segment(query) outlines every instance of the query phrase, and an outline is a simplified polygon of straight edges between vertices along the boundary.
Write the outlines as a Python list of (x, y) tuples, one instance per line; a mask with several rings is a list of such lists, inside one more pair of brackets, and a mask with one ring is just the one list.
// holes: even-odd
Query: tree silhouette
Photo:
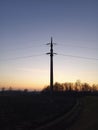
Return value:
[[(90, 91), (91, 92), (98, 91), (98, 85), (93, 84), (92, 87), (90, 84), (86, 83), (82, 83), (80, 82), (82, 81), (78, 80), (74, 83), (69, 82), (61, 83), (56, 82), (53, 87), (53, 90), (56, 91), (77, 91), (75, 92), (81, 91), (79, 92)], [(42, 91), (49, 91), (50, 90), (50, 86), (46, 86)]]

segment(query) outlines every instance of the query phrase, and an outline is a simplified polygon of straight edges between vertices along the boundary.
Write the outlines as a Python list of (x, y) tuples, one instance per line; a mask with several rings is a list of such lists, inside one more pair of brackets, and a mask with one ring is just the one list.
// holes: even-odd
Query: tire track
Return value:
[(68, 130), (68, 127), (76, 120), (79, 115), (80, 112), (82, 108), (81, 106), (82, 106), (80, 101), (78, 99), (76, 103), (71, 110), (64, 115), (59, 117), (59, 118), (56, 119), (48, 123), (43, 126), (41, 126), (33, 130), (47, 130), (54, 129), (59, 130), (63, 129)]

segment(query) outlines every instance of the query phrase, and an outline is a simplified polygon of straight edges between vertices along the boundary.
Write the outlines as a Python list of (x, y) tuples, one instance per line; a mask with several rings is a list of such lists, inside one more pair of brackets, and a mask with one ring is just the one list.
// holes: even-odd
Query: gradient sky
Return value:
[[(52, 35), (54, 42), (58, 44), (54, 46), (54, 51), (59, 54), (54, 57), (54, 82), (74, 82), (79, 79), (83, 82), (93, 83), (98, 84), (98, 0), (0, 0), (0, 87), (10, 87), (20, 89), (28, 88), (29, 89), (41, 89), (45, 86), (49, 84), (49, 56), (44, 54), (50, 51), (49, 46), (44, 45), (49, 42)], [(92, 59), (81, 58), (71, 57), (76, 56), (92, 58)], [(58, 55), (62, 53), (64, 55)], [(66, 55), (72, 55), (70, 56), (64, 56)]]

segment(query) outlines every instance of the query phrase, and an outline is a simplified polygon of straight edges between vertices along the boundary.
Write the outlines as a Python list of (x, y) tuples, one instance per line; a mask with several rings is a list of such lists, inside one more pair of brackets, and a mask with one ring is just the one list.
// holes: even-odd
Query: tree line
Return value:
[[(98, 93), (98, 84), (94, 84), (90, 85), (90, 84), (85, 82), (83, 83), (79, 80), (78, 79), (75, 83), (69, 82), (62, 83), (56, 82), (55, 82), (53, 86), (53, 91), (76, 91), (79, 92), (77, 91), (82, 92), (88, 91), (87, 92), (89, 91), (92, 92), (96, 92), (97, 91)], [(2, 87), (1, 90), (1, 92), (10, 91), (8, 92), (15, 91), (12, 87), (9, 87), (6, 91), (5, 87)], [(48, 86), (50, 85), (46, 86), (41, 90), (44, 91), (49, 91), (50, 90), (50, 86)], [(26, 93), (27, 91), (28, 93), (28, 89), (26, 88), (23, 90), (15, 90), (20, 92), (21, 91)], [(37, 92), (35, 90), (32, 92)]]
[[(79, 81), (78, 79), (75, 83), (69, 82), (62, 83), (56, 82), (55, 83), (53, 86), (53, 90), (56, 91), (84, 91), (82, 92), (86, 91), (90, 91), (93, 92), (98, 91), (98, 84), (94, 84), (90, 85), (91, 84), (84, 82), (86, 83), (81, 83), (80, 79)], [(50, 86), (49, 85), (45, 87), (44, 88), (42, 91), (49, 91), (50, 90)]]

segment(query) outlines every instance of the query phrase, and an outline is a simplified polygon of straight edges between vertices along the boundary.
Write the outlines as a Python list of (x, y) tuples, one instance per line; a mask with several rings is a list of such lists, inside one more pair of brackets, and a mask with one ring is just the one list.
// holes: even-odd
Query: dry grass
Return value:
[(83, 110), (79, 118), (75, 123), (69, 130), (98, 130), (98, 96), (87, 96), (89, 97), (85, 97), (82, 99), (80, 100), (83, 102), (84, 106), (83, 105)]

